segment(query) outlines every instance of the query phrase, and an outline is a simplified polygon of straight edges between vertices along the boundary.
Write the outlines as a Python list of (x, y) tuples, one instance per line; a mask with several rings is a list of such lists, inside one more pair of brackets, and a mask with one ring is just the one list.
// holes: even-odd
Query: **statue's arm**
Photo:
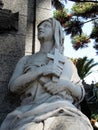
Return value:
[[(60, 81), (65, 90), (69, 91), (70, 95), (72, 95), (73, 98), (74, 96), (77, 100), (81, 101), (84, 97), (85, 95), (85, 91), (81, 82), (81, 80), (80, 80), (75, 83), (76, 82), (72, 82), (68, 80), (63, 80), (63, 79)], [(60, 83), (59, 82), (59, 84), (60, 84)]]
[(73, 97), (80, 101), (84, 98), (85, 92), (83, 87), (81, 83), (80, 82), (82, 81), (80, 81), (76, 83), (69, 81), (71, 80), (65, 79), (61, 79), (56, 83), (51, 81), (45, 84), (44, 87), (47, 91), (54, 95), (56, 94), (60, 94), (58, 93), (65, 91), (67, 92)]
[[(64, 78), (64, 77), (59, 79), (57, 83), (51, 81), (45, 84), (44, 87), (46, 90), (53, 94), (58, 94), (59, 92), (66, 91), (70, 93), (70, 95), (71, 95), (79, 100), (82, 100), (85, 94), (85, 91), (80, 78), (78, 75), (77, 70), (73, 63), (71, 61), (67, 61), (69, 62), (68, 67), (70, 67), (68, 74), (68, 76), (69, 74), (71, 78)], [(66, 70), (65, 68), (65, 72), (66, 74)]]
[(79, 101), (83, 100), (83, 99), (85, 95), (85, 91), (84, 87), (82, 83), (82, 81), (78, 74), (77, 68), (76, 67), (70, 59), (69, 63), (70, 62), (72, 67), (73, 73), (72, 75), (70, 84), (72, 84), (69, 88), (69, 89), (74, 97), (78, 97), (76, 98), (80, 100)]
[(22, 92), (25, 88), (29, 86), (29, 84), (30, 84), (35, 80), (42, 74), (42, 70), (41, 67), (40, 67), (34, 71), (34, 69), (32, 72), (32, 70), (26, 73), (24, 73), (24, 66), (26, 62), (27, 58), (25, 55), (24, 57), (20, 59), (20, 60), (17, 64), (11, 79), (10, 80), (9, 85), (8, 85), (11, 91), (14, 92)]

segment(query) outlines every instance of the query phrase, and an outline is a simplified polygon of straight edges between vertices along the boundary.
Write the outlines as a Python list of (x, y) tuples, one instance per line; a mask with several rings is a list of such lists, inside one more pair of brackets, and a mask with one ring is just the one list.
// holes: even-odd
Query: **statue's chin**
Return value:
[(44, 39), (44, 37), (42, 36), (38, 36), (38, 40), (41, 41), (45, 40)]

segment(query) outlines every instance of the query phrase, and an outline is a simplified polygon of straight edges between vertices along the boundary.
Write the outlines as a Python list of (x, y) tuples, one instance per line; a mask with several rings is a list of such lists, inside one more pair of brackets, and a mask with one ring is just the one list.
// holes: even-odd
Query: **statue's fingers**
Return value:
[(61, 71), (60, 70), (56, 70), (55, 74), (57, 74), (55, 75), (59, 77), (61, 75)]
[(52, 86), (50, 85), (52, 84), (50, 80), (49, 82), (45, 83), (44, 87), (47, 88), (50, 86)]
[(57, 65), (59, 69), (60, 68), (62, 71), (63, 69), (63, 65), (59, 64)]

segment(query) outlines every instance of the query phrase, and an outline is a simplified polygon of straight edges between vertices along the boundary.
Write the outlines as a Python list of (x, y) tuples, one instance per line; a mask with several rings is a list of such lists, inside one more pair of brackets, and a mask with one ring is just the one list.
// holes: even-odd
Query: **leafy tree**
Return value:
[[(72, 8), (70, 12), (67, 8), (66, 10), (66, 2), (68, 1), (64, 0), (52, 0), (52, 2), (53, 6), (57, 9), (54, 12), (54, 16), (59, 22), (60, 20), (60, 22), (63, 27), (65, 31), (66, 35), (67, 35), (71, 34), (70, 35), (72, 39), (72, 44), (74, 49), (77, 50), (80, 48), (88, 47), (89, 44), (91, 40), (89, 39), (94, 39), (95, 41), (93, 47), (95, 50), (96, 48), (96, 52), (98, 55), (98, 1), (86, 0), (69, 0), (74, 2), (74, 6), (73, 4)], [(82, 29), (85, 23), (87, 23), (88, 22), (92, 22), (93, 27), (92, 28), (91, 34), (88, 37), (83, 30), (84, 29)], [(65, 7), (63, 3), (65, 2)]]
[(95, 84), (98, 89), (98, 82)]
[(98, 63), (94, 63), (94, 60), (92, 59), (88, 59), (87, 57), (83, 57), (83, 58), (76, 59), (72, 59), (73, 63), (75, 64), (79, 75), (81, 79), (83, 79), (87, 76), (92, 73), (91, 69), (95, 66), (98, 65)]

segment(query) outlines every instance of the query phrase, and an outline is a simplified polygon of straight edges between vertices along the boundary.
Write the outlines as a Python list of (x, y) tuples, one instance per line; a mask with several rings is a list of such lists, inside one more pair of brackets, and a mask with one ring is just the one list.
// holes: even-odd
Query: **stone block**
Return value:
[[(47, 9), (51, 9), (51, 0), (36, 0), (36, 7), (44, 8)], [(29, 5), (27, 6), (31, 8), (32, 7), (34, 7), (34, 0), (29, 0)]]
[(26, 33), (26, 37), (32, 37), (33, 33), (33, 23), (32, 23), (29, 21), (27, 21), (27, 26)]
[(52, 11), (50, 10), (39, 8), (37, 8), (36, 17), (38, 18), (36, 18), (37, 20), (37, 24), (39, 24), (42, 20), (52, 17)]
[(35, 52), (38, 52), (40, 49), (40, 43), (36, 35), (35, 38)]
[[(43, 8), (39, 8), (39, 6), (36, 10), (36, 18), (37, 24), (41, 22), (42, 20), (52, 17), (52, 10), (45, 9)], [(34, 16), (33, 18), (34, 14), (34, 8), (32, 8), (31, 11), (28, 12), (28, 20), (32, 22), (34, 21)]]
[(21, 15), (19, 15), (19, 21), (18, 26), (18, 30), (17, 34), (20, 35), (26, 35), (27, 23), (27, 16)]
[(0, 115), (0, 125), (2, 123), (5, 118), (7, 114), (7, 113), (4, 112), (4, 114), (1, 110)]
[[(14, 54), (13, 56), (9, 55), (11, 56), (5, 55), (0, 55), (0, 59), (2, 57), (3, 60), (0, 61), (0, 66), (1, 70), (0, 73), (1, 71), (0, 80), (2, 83), (3, 85), (3, 82), (8, 82), (11, 76), (13, 71), (15, 68), (16, 64), (20, 58), (20, 57), (21, 56), (17, 55)], [(2, 86), (1, 85), (1, 87), (2, 87)], [(3, 89), (3, 91), (4, 91), (4, 90)]]
[(29, 55), (32, 54), (32, 49), (33, 35), (33, 24), (28, 21), (27, 24), (26, 37), (25, 50), (25, 55)]
[[(6, 117), (9, 112), (13, 111), (16, 107), (16, 105), (17, 107), (19, 103), (17, 102), (20, 101), (16, 99), (18, 98), (19, 100), (19, 97), (16, 98), (15, 94), (14, 96), (13, 94), (14, 99), (12, 98), (11, 100), (11, 96), (7, 95), (5, 95), (6, 98), (5, 99), (0, 105), (0, 125), (2, 122)], [(9, 98), (10, 98), (10, 99), (9, 100)], [(11, 101), (12, 101), (12, 102), (11, 103)]]
[(28, 0), (3, 0), (4, 4), (4, 8), (7, 9), (11, 10), (13, 13), (18, 12), (19, 12), (18, 30), (17, 32), (13, 32), (5, 33), (0, 35), (0, 123), (1, 123), (9, 112), (13, 110), (17, 106), (19, 97), (17, 99), (15, 95), (16, 94), (11, 94), (11, 92), (9, 92), (8, 85), (8, 83), (15, 68), (16, 64), (19, 60), (25, 53), (25, 44), (26, 40), (27, 24), (27, 4)]
[(8, 92), (8, 82), (10, 81), (0, 81), (0, 98), (0, 102), (4, 100), (1, 98), (2, 96), (1, 95), (3, 95)]
[(3, 8), (11, 10), (11, 0), (3, 0), (4, 6)]
[(31, 54), (32, 54), (32, 37), (27, 37), (26, 39), (25, 52), (26, 55)]
[(19, 14), (26, 15), (27, 15), (27, 10), (28, 6), (27, 8), (28, 4), (28, 0), (3, 0), (4, 2), (3, 1), (4, 5), (4, 8), (7, 9), (8, 9), (12, 10), (13, 14), (15, 12), (19, 12)]
[(25, 36), (20, 35), (16, 34), (18, 35), (9, 34), (7, 35), (0, 35), (0, 54), (5, 54), (7, 57), (7, 55), (11, 55), (13, 52), (14, 56), (15, 54), (20, 55), (22, 53), (24, 53), (25, 49), (24, 51), (25, 47), (24, 49), (25, 43)]
[(19, 18), (18, 23), (18, 33), (21, 33), (25, 35), (26, 31), (27, 21), (27, 0), (16, 0), (18, 1), (14, 0), (4, 0), (4, 8), (7, 9), (11, 10), (13, 14), (14, 13), (19, 12), (19, 16), (18, 20)]
[(3, 81), (8, 81), (11, 74), (14, 69), (15, 66), (20, 57), (22, 57), (25, 53), (25, 36), (15, 35), (15, 36), (11, 34), (8, 35), (0, 36), (0, 60), (1, 58), (0, 63), (0, 73), (1, 73), (0, 77), (0, 81), (5, 82)]
[(28, 16), (27, 15), (27, 4), (28, 0), (11, 0), (11, 8), (13, 12), (17, 12), (18, 10), (19, 14), (24, 15)]

